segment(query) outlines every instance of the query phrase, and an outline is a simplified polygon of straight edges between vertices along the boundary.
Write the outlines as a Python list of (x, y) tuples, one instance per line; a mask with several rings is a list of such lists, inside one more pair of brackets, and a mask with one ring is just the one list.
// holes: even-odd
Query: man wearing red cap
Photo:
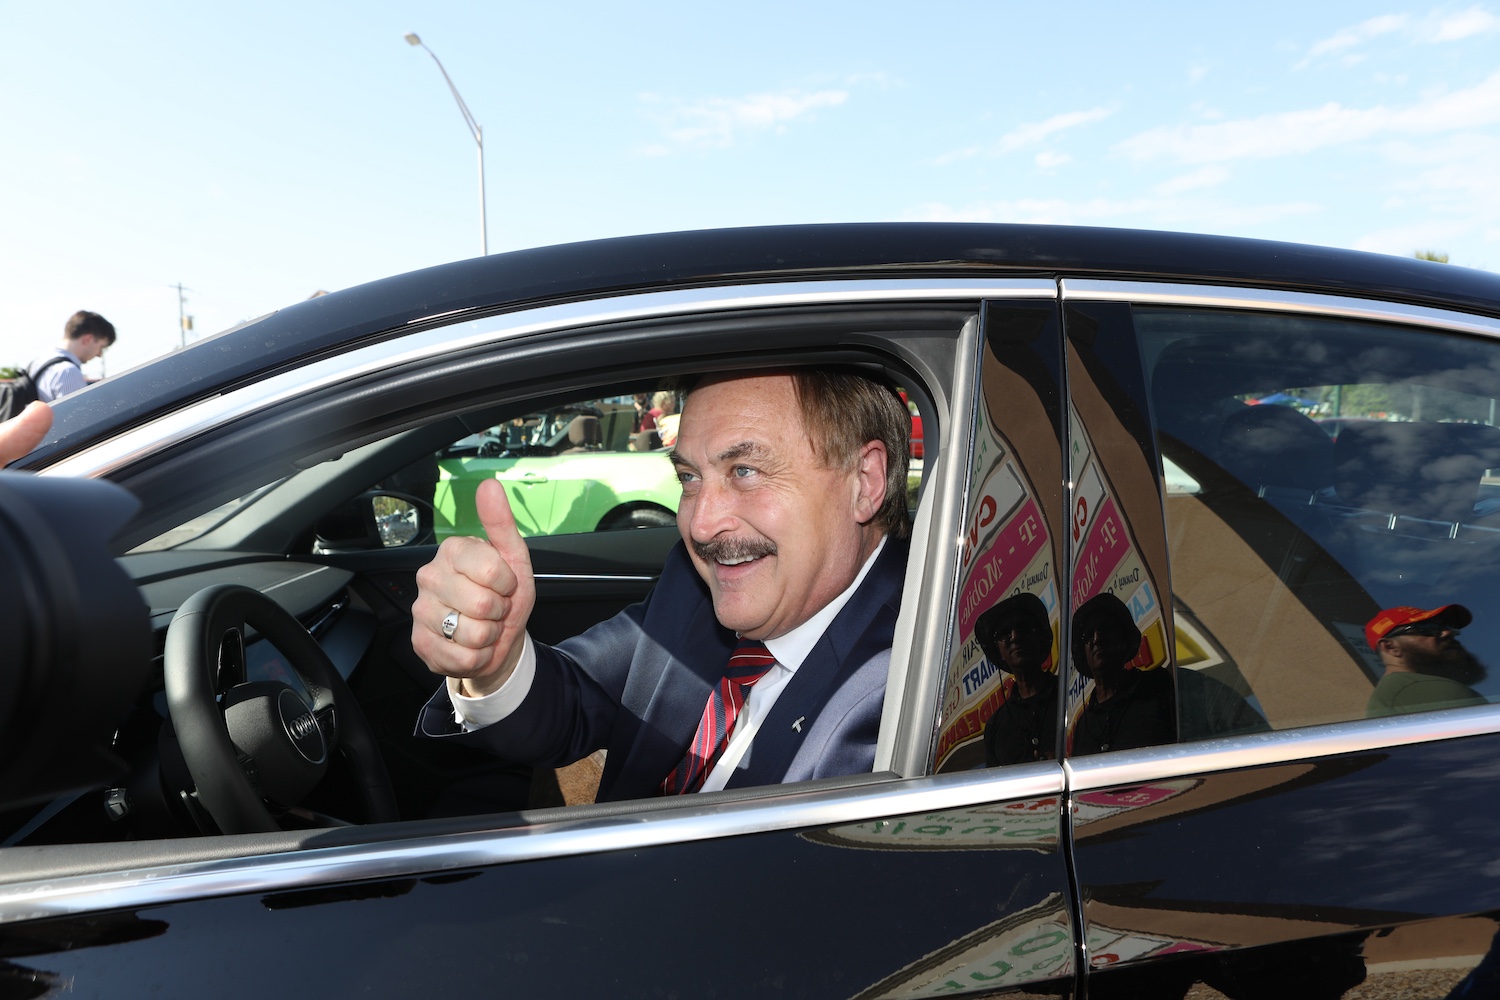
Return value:
[(1367, 716), (1372, 718), (1437, 709), (1487, 704), (1487, 699), (1469, 686), (1484, 679), (1488, 671), (1458, 640), (1459, 631), (1472, 622), (1472, 613), (1462, 605), (1452, 604), (1429, 610), (1406, 606), (1383, 609), (1364, 626), (1369, 646), (1379, 654), (1385, 669), (1368, 702)]

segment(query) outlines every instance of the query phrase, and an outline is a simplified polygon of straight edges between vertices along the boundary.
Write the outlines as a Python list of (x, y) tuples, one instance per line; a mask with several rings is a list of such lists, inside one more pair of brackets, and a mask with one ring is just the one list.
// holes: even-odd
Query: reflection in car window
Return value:
[[(1183, 739), (1243, 731), (1258, 716), (1275, 729), (1485, 702), (1497, 691), (1482, 663), (1494, 659), (1500, 623), (1484, 598), (1500, 580), (1500, 428), (1495, 427), (1500, 384), (1500, 345), (1464, 336), (1326, 319), (1145, 308), (1135, 311), (1162, 454)], [(1189, 676), (1213, 696), (1194, 698), (1182, 680)]]
[(269, 484), (258, 487), (246, 494), (218, 506), (134, 547), (130, 553), (161, 551), (197, 539), (222, 524), (239, 511), (273, 489), (283, 481), (279, 479)]
[[(1090, 424), (1076, 406), (1070, 407), (1069, 454), (1073, 488), (1070, 526), (1072, 549), (1070, 654), (1072, 667), (1066, 691), (1067, 751), (1072, 756), (1175, 742), (1174, 680), (1166, 640), (1166, 618), (1158, 596), (1163, 589), (1137, 535), (1134, 522), (1148, 506), (1154, 516), (1156, 496), (1147, 497), (1138, 476), (1134, 491), (1111, 476), (1125, 471), (1127, 460), (1123, 452), (1107, 456), (1089, 433)], [(1104, 422), (1105, 400), (1087, 383), (1080, 363), (1071, 390), (1075, 402), (1089, 410), (1095, 425)]]
[(981, 403), (976, 413), (965, 520), (960, 540), (958, 595), (952, 626), (952, 643), (944, 675), (932, 770), (941, 772), (1057, 758), (1058, 749), (1060, 617), (1059, 576), (1063, 547), (1062, 498), (1060, 371), (1056, 317), (1051, 308), (1010, 304), (995, 307), (987, 317), (986, 349), (981, 366)]

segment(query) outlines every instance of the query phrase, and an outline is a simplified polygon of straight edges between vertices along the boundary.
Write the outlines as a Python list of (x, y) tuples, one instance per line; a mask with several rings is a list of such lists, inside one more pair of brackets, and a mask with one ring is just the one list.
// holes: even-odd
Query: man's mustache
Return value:
[(728, 537), (729, 538), (715, 538), (705, 542), (693, 540), (692, 544), (695, 552), (701, 560), (709, 562), (734, 561), (774, 555), (778, 552), (776, 544), (769, 539)]

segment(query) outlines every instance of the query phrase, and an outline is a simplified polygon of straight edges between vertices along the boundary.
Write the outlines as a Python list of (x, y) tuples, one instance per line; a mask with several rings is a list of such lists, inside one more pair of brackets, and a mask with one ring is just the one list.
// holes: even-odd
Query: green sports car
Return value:
[(562, 534), (626, 528), (674, 525), (681, 489), (665, 451), (652, 448), (656, 442), (633, 432), (634, 409), (630, 405), (604, 402), (565, 406), (526, 416), (457, 441), (438, 456), (439, 478), (434, 495), (435, 529), (438, 540), (455, 535), (483, 535), (475, 510), (475, 494), (480, 482), (493, 477), (503, 482), (522, 536)]

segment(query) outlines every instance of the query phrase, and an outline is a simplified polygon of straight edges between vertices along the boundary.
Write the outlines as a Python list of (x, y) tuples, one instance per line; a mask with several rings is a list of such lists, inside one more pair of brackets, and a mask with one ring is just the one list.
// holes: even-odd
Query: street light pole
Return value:
[(478, 151), (479, 193), (482, 255), (488, 254), (485, 188), (484, 155), (482, 129), (469, 110), (458, 90), (435, 53), (423, 43), (416, 33), (406, 33), (404, 37), (408, 44), (421, 48), (433, 58), (457, 103), (465, 123), (476, 142)]

